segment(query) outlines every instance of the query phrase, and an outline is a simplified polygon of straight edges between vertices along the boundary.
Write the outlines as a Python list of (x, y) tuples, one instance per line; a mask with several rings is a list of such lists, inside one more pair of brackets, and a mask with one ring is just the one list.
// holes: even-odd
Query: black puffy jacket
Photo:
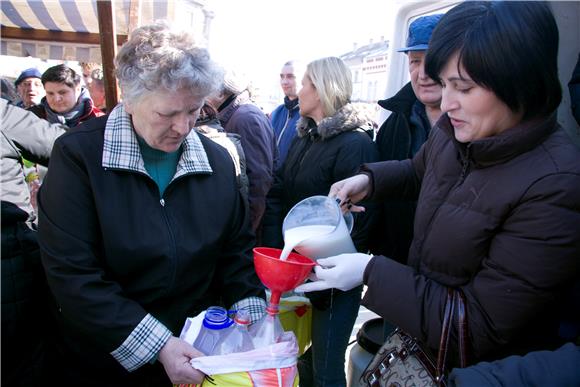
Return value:
[(442, 317), (448, 287), (460, 288), (466, 296), (466, 312), (472, 352), (469, 360), (492, 360), (533, 350), (555, 348), (558, 344), (559, 310), (566, 307), (565, 300), (580, 273), (580, 152), (556, 121), (555, 116), (522, 123), (499, 134), (465, 144), (457, 142), (449, 119), (445, 114), (438, 122), (425, 146), (412, 160), (375, 163), (363, 167), (371, 174), (374, 188), (372, 199), (381, 200), (397, 197), (418, 198), (414, 237), (409, 254), (408, 266), (376, 255), (365, 269), (364, 281), (368, 286), (363, 302), (365, 306), (434, 348), (438, 348), (441, 333)]

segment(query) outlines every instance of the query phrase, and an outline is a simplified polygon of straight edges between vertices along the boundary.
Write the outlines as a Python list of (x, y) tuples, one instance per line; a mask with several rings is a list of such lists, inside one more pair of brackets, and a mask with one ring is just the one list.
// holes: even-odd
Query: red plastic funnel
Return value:
[(262, 283), (272, 291), (270, 303), (278, 306), (281, 293), (289, 291), (303, 283), (314, 266), (315, 262), (309, 258), (296, 253), (291, 253), (286, 260), (279, 260), (282, 250), (274, 248), (261, 247), (253, 248), (255, 270)]

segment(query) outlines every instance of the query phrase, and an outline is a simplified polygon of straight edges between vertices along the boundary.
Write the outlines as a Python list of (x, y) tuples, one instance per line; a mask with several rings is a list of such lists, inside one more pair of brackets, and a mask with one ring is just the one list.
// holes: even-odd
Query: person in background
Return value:
[(12, 82), (7, 79), (3, 77), (0, 78), (1, 86), (1, 98), (5, 99), (9, 104), (16, 105), (22, 101), (16, 90)]
[(288, 61), (283, 66), (280, 72), (280, 82), (284, 95), (284, 103), (278, 106), (271, 114), (271, 121), (274, 132), (279, 155), (278, 166), (280, 169), (284, 162), (291, 144), (296, 136), (296, 124), (300, 116), (299, 112), (298, 85), (301, 80), (303, 71), (299, 62), (295, 61)]
[(503, 359), (490, 362), (481, 362), (470, 367), (453, 369), (449, 376), (448, 387), (475, 387), (479, 386), (492, 387), (515, 386), (580, 386), (580, 346), (568, 343), (554, 351), (534, 351), (522, 356), (513, 355)]
[(246, 171), (246, 159), (241, 140), (240, 135), (226, 132), (217, 118), (217, 112), (213, 107), (206, 103), (201, 110), (199, 118), (196, 123), (195, 130), (227, 149), (233, 161), (236, 168), (236, 173), (238, 184), (244, 198), (247, 202), (249, 187), (249, 183)]
[[(406, 46), (397, 50), (407, 55), (410, 80), (399, 92), (392, 97), (378, 102), (381, 107), (392, 112), (377, 133), (376, 139), (381, 161), (392, 160), (402, 160), (413, 157), (427, 139), (435, 123), (441, 115), (441, 85), (426, 74), (425, 67), (425, 58), (431, 33), (441, 18), (441, 14), (418, 17), (410, 24)], [(413, 221), (416, 205), (416, 201), (391, 200), (384, 203), (381, 209), (381, 220), (371, 232), (369, 239), (370, 252), (374, 254), (387, 256), (405, 264), (413, 235)]]
[(278, 157), (273, 131), (269, 120), (259, 107), (252, 102), (248, 81), (243, 75), (232, 70), (227, 70), (224, 77), (223, 83), (216, 93), (208, 99), (209, 104), (218, 111), (218, 118), (226, 132), (240, 135), (243, 149), (246, 157), (246, 170), (249, 182), (249, 202), (252, 228), (260, 240), (260, 228), (266, 205), (266, 196), (272, 184)]
[(43, 74), (41, 79), (45, 89), (46, 95), (39, 104), (28, 109), (39, 117), (47, 120), (52, 123), (60, 123), (72, 128), (83, 122), (95, 117), (104, 115), (99, 109), (95, 107), (87, 89), (81, 86), (81, 80), (79, 75), (71, 68), (63, 64), (48, 68)]
[[(372, 121), (362, 106), (350, 103), (352, 92), (351, 72), (341, 59), (334, 57), (327, 57), (309, 63), (304, 74), (299, 95), (301, 117), (297, 124), (297, 136), (289, 150), (286, 161), (277, 173), (275, 183), (268, 196), (268, 207), (264, 222), (264, 246), (283, 248), (282, 226), (284, 217), (295, 204), (310, 196), (326, 194), (334, 181), (351, 176), (357, 172), (360, 163), (378, 161), (378, 153), (372, 139), (373, 130)], [(313, 304), (312, 329), (312, 345), (301, 358), (298, 364), (301, 386), (346, 386), (344, 367), (346, 347), (358, 313), (362, 286), (346, 291), (332, 290), (322, 294), (307, 294)], [(367, 252), (367, 232), (373, 212), (371, 208), (364, 214), (359, 214), (355, 220), (352, 238), (357, 251)]]
[(88, 121), (57, 140), (52, 153), (50, 168), (39, 194), (39, 244), (49, 286), (55, 299), (54, 311), (60, 328), (55, 333), (58, 348), (53, 367), (59, 377), (55, 384), (91, 386), (159, 386), (202, 382), (205, 375), (192, 367), (188, 360), (203, 355), (178, 336), (187, 317), (195, 316), (212, 305), (248, 310), (253, 321), (260, 319), (266, 306), (264, 289), (254, 271), (252, 255), (255, 239), (249, 225), (249, 214), (237, 185), (234, 165), (226, 150), (192, 129), (207, 98), (216, 88), (221, 75), (205, 50), (199, 47), (189, 33), (172, 30), (167, 23), (160, 22), (135, 29), (115, 57), (116, 76), (124, 100), (107, 115)]
[(81, 68), (81, 73), (84, 84), (85, 87), (90, 90), (90, 86), (91, 86), (93, 80), (92, 76), (92, 72), (97, 69), (101, 69), (102, 71), (102, 66), (100, 63), (92, 62), (80, 62), (79, 64)]
[(14, 84), (21, 101), (15, 105), (27, 109), (40, 103), (45, 94), (44, 88), (41, 79), (41, 74), (37, 68), (30, 68), (23, 71), (16, 80)]
[(1, 243), (2, 327), (1, 385), (6, 386), (35, 386), (44, 384), (47, 370), (44, 366), (46, 346), (52, 334), (48, 308), (48, 290), (40, 258), (35, 222), (37, 216), (31, 203), (31, 198), (24, 171), (23, 158), (47, 164), (55, 139), (64, 133), (67, 128), (59, 124), (50, 124), (45, 120), (41, 120), (32, 113), (10, 104), (5, 99), (0, 99), (0, 116), (2, 137), (0, 139), (1, 163)]
[[(541, 350), (553, 350), (564, 344), (559, 332), (562, 313), (571, 307), (568, 296), (580, 274), (580, 152), (557, 121), (556, 111), (562, 98), (557, 62), (559, 37), (557, 25), (548, 2), (469, 1), (460, 3), (443, 16), (432, 34), (426, 59), (427, 74), (442, 85), (441, 117), (425, 144), (413, 159), (364, 164), (360, 174), (334, 184), (329, 193), (355, 212), (361, 209), (356, 203), (362, 199), (377, 200), (396, 198), (418, 199), (414, 237), (406, 266), (387, 257), (362, 254), (346, 254), (319, 260), (315, 272), (319, 280), (296, 288), (305, 291), (335, 287), (347, 290), (365, 283), (367, 288), (363, 301), (364, 305), (419, 340), (436, 353), (440, 341), (443, 312), (449, 288), (462, 292), (465, 298), (469, 351), (468, 365)], [(457, 335), (451, 335), (449, 349), (458, 349)], [(448, 366), (456, 367), (455, 353), (450, 353)]]
[(106, 100), (103, 69), (98, 68), (91, 72), (91, 76), (92, 81), (88, 87), (91, 98), (95, 106), (104, 113), (108, 112), (107, 111)]

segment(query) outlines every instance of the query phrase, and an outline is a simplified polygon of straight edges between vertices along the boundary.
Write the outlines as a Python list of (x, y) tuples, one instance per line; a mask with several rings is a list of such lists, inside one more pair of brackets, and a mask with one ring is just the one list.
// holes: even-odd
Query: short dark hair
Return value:
[(557, 25), (548, 3), (533, 1), (466, 1), (451, 9), (441, 20), (433, 32), (426, 57), (426, 73), (433, 79), (440, 82), (440, 73), (451, 58), (457, 53), (460, 63), (473, 81), (477, 84), (491, 91), (514, 112), (522, 112), (525, 119), (550, 115), (560, 104), (562, 96), (561, 86), (558, 76), (557, 59), (559, 36)]
[(81, 80), (80, 75), (76, 73), (73, 69), (64, 64), (60, 64), (49, 68), (42, 74), (41, 80), (44, 86), (48, 82), (54, 82), (67, 84), (66, 85), (71, 88), (74, 88), (80, 84)]

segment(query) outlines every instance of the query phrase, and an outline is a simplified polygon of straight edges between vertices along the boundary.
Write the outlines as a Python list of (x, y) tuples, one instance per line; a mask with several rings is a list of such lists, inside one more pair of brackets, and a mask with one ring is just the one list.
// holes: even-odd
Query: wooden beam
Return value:
[(114, 9), (113, 4), (114, 0), (97, 0), (97, 7), (100, 36), (101, 55), (102, 59), (107, 110), (110, 111), (118, 104), (119, 97), (114, 70), (114, 60), (117, 50), (116, 31)]
[[(61, 43), (68, 43), (94, 45), (98, 46), (100, 43), (100, 34), (80, 32), (56, 31), (29, 29), (23, 29), (15, 27), (9, 27), (1, 26), (0, 32), (3, 39), (15, 39), (27, 41), (45, 41)], [(121, 45), (127, 41), (127, 35), (117, 35), (117, 44)]]

